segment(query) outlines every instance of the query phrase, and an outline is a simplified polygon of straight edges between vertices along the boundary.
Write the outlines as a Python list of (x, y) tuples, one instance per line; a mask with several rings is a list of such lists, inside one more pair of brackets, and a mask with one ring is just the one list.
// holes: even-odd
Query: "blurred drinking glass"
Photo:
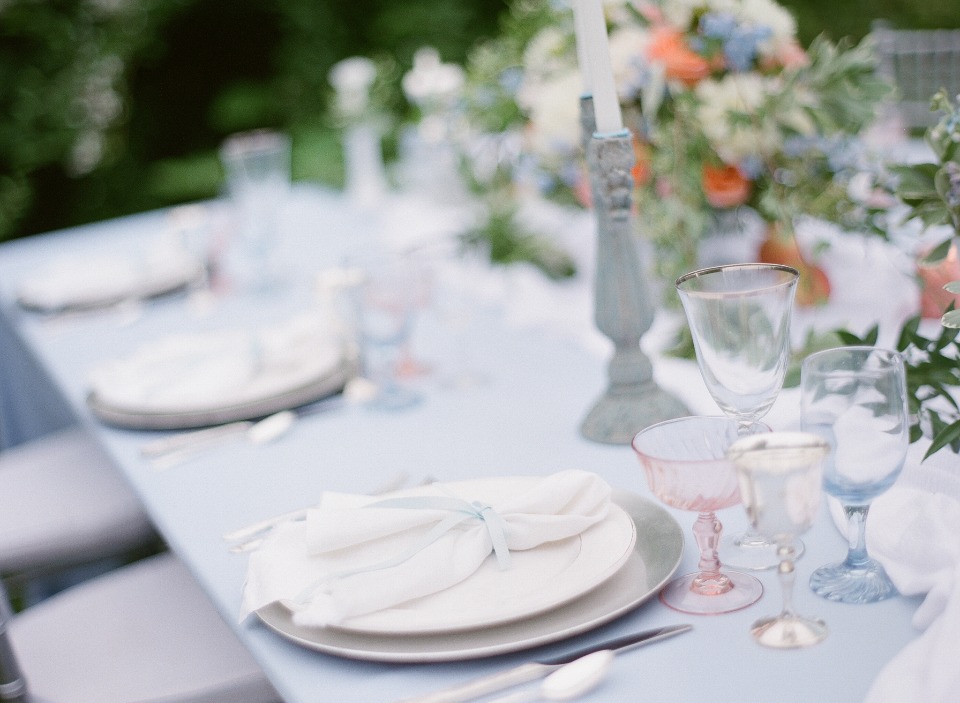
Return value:
[(289, 194), (291, 182), (291, 143), (288, 136), (271, 130), (255, 130), (232, 135), (225, 140), (220, 150), (220, 158), (225, 172), (227, 189), (235, 212), (236, 247), (232, 253), (239, 275), (255, 290), (270, 289), (277, 281), (278, 273), (276, 257), (281, 231), (279, 224), (282, 207)]

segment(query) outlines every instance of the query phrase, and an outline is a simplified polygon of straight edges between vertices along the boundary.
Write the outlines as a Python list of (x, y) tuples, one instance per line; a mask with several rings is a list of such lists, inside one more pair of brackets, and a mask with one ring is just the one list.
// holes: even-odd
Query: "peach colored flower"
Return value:
[(635, 157), (635, 164), (631, 172), (635, 186), (642, 186), (647, 184), (650, 180), (652, 176), (649, 147), (646, 143), (640, 141), (636, 135), (633, 135), (632, 140), (633, 149)]
[(711, 67), (708, 61), (688, 47), (683, 36), (679, 31), (665, 27), (653, 30), (647, 50), (648, 57), (663, 64), (667, 78), (681, 81), (687, 85), (692, 86), (710, 75)]
[(725, 208), (734, 207), (744, 204), (750, 196), (751, 190), (751, 183), (736, 167), (728, 165), (715, 166), (705, 163), (702, 170), (702, 184), (705, 196), (709, 204), (716, 208)]

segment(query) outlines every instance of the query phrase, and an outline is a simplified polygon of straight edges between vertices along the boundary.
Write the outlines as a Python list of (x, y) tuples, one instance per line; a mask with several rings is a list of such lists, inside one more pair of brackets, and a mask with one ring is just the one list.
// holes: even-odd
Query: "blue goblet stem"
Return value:
[(870, 563), (871, 559), (867, 552), (865, 533), (866, 520), (870, 505), (844, 505), (844, 511), (848, 521), (848, 533), (849, 547), (847, 556), (844, 563), (851, 568), (861, 568)]

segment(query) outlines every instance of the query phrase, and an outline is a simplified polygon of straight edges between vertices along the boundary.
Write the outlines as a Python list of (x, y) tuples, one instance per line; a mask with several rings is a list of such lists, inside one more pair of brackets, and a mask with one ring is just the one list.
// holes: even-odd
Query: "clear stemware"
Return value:
[(909, 443), (909, 421), (905, 365), (899, 352), (871, 347), (845, 347), (817, 352), (804, 359), (801, 371), (802, 428), (824, 438), (832, 447), (824, 471), (824, 491), (841, 502), (848, 521), (849, 550), (844, 561), (821, 567), (813, 572), (809, 583), (815, 593), (830, 600), (848, 603), (867, 603), (882, 600), (897, 593), (881, 564), (868, 555), (865, 539), (865, 523), (871, 502), (892, 486), (902, 469)]
[(741, 438), (730, 447), (728, 456), (737, 468), (742, 501), (754, 530), (776, 544), (781, 561), (778, 568), (783, 596), (783, 605), (779, 614), (758, 619), (751, 627), (751, 634), (762, 645), (777, 648), (795, 648), (813, 645), (824, 639), (829, 631), (822, 620), (797, 614), (793, 608), (793, 592), (795, 576), (795, 543), (797, 536), (809, 529), (820, 507), (823, 464), (830, 448), (823, 439), (810, 433), (794, 432), (775, 432)]
[(716, 549), (723, 528), (714, 511), (737, 504), (741, 500), (735, 467), (726, 457), (726, 451), (745, 429), (751, 432), (768, 432), (769, 428), (757, 422), (746, 427), (733, 419), (722, 417), (690, 416), (658, 423), (639, 432), (631, 443), (644, 470), (651, 491), (664, 503), (674, 508), (699, 512), (693, 530), (700, 554), (698, 571), (681, 576), (669, 582), (660, 593), (661, 600), (675, 610), (695, 614), (717, 614), (739, 610), (757, 601), (762, 593), (762, 584), (751, 575), (723, 568)]
[(227, 189), (234, 208), (236, 244), (232, 253), (233, 263), (244, 283), (257, 292), (270, 292), (280, 284), (281, 272), (277, 270), (281, 233), (281, 211), (291, 188), (291, 140), (286, 134), (263, 129), (230, 135), (221, 145), (219, 156), (225, 173)]
[[(692, 336), (700, 372), (709, 392), (724, 414), (735, 419), (745, 427), (765, 416), (774, 403), (782, 387), (789, 361), (790, 349), (790, 322), (799, 274), (796, 269), (784, 265), (752, 263), (717, 266), (694, 271), (678, 278), (676, 284)], [(739, 568), (756, 569), (775, 568), (779, 562), (775, 546), (749, 529), (746, 533), (728, 536), (720, 547), (724, 562)], [(803, 544), (797, 541), (798, 554), (803, 552)]]
[(364, 375), (375, 385), (373, 393), (366, 403), (368, 407), (385, 410), (400, 410), (419, 404), (422, 395), (400, 382), (397, 371), (404, 347), (409, 342), (418, 303), (418, 271), (404, 256), (385, 254), (362, 258), (356, 266), (359, 270), (359, 280), (354, 289), (357, 333), (361, 350)]

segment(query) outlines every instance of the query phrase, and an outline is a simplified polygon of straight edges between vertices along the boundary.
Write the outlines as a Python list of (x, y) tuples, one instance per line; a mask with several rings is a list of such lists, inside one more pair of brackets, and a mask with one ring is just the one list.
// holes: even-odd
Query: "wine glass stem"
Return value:
[(722, 530), (722, 525), (716, 517), (715, 512), (700, 512), (694, 525), (693, 530), (700, 554), (698, 567), (701, 572), (715, 574), (719, 572), (720, 564), (717, 548)]
[(851, 506), (845, 505), (844, 509), (848, 522), (848, 530), (849, 548), (846, 563), (852, 566), (863, 566), (870, 561), (867, 551), (865, 536), (865, 527), (869, 505), (861, 505)]
[(785, 615), (789, 616), (794, 614), (793, 605), (793, 596), (795, 577), (794, 556), (796, 551), (790, 546), (785, 546), (778, 549), (778, 555), (781, 559), (778, 569), (779, 578), (781, 586), (783, 601), (781, 616)]

